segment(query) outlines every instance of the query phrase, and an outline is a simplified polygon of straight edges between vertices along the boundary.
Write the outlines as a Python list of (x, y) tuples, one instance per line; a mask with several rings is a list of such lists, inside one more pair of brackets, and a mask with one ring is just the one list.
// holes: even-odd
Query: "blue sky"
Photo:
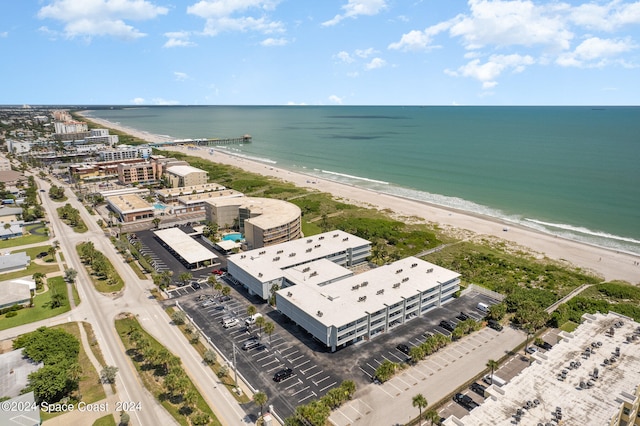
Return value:
[(9, 0), (0, 3), (0, 54), (3, 59), (0, 104), (245, 105), (638, 105), (640, 97), (640, 1), (612, 0), (577, 1), (419, 0)]

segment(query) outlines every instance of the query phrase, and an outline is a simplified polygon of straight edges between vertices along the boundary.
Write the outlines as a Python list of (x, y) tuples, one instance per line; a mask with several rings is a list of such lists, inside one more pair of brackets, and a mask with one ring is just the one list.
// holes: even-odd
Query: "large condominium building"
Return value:
[(339, 276), (339, 270), (331, 271), (322, 263), (303, 265), (288, 269), (285, 284), (293, 284), (276, 292), (276, 303), (279, 311), (302, 327), (333, 351), (344, 346), (387, 332), (452, 300), (459, 288), (460, 274), (413, 257), (409, 257), (357, 275)]
[(179, 165), (175, 166), (167, 167), (165, 174), (169, 183), (169, 186), (174, 187), (185, 187), (197, 185), (202, 185), (207, 183), (208, 175), (206, 171), (187, 165)]
[[(288, 286), (287, 271), (290, 269), (324, 259), (342, 267), (349, 267), (365, 262), (370, 254), (371, 243), (366, 240), (342, 231), (332, 231), (310, 237), (261, 248), (230, 256), (228, 260), (228, 271), (230, 276), (248, 289), (251, 294), (256, 294), (266, 301), (271, 295), (271, 289), (275, 285), (281, 288)], [(349, 274), (348, 270), (340, 274)], [(324, 266), (330, 267), (328, 263)]]
[(121, 163), (117, 165), (118, 180), (121, 184), (126, 185), (134, 183), (149, 183), (157, 181), (156, 172), (156, 168), (154, 164), (149, 162), (142, 162), (140, 163)]
[(493, 385), (487, 389), (490, 396), (486, 401), (463, 418), (450, 417), (442, 424), (459, 426), (474, 425), (550, 425), (582, 426), (587, 425), (640, 426), (640, 324), (627, 317), (611, 312), (607, 314), (584, 315), (582, 324), (572, 333), (560, 332), (559, 341), (549, 352), (533, 354), (534, 362), (503, 387), (498, 388)]
[(87, 123), (76, 121), (70, 121), (60, 122), (56, 121), (54, 124), (55, 134), (77, 134), (89, 132), (88, 131)]
[(221, 227), (227, 228), (237, 225), (240, 231), (244, 236), (247, 247), (251, 249), (270, 246), (297, 239), (301, 237), (301, 209), (293, 204), (285, 201), (265, 198), (245, 197), (210, 197), (204, 200), (207, 220)]
[(115, 149), (111, 149), (102, 151), (99, 153), (100, 161), (118, 161), (137, 158), (142, 157), (148, 157), (151, 150), (151, 148), (147, 146), (140, 146), (120, 145)]
[(108, 129), (90, 129), (90, 136), (85, 138), (85, 143), (90, 144), (102, 143), (108, 146), (113, 146), (117, 144), (119, 140), (118, 135), (110, 135)]

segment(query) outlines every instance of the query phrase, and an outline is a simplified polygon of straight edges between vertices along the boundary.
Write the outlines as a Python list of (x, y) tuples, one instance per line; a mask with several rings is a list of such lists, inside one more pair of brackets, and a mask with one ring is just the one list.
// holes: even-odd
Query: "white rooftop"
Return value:
[[(546, 424), (552, 422), (552, 413), (559, 407), (562, 413), (561, 425), (608, 425), (611, 418), (619, 413), (623, 399), (633, 400), (633, 395), (640, 384), (640, 324), (626, 317), (613, 313), (603, 315), (598, 313), (594, 315), (585, 314), (581, 325), (572, 333), (560, 332), (563, 339), (548, 352), (534, 356), (536, 361), (499, 390), (494, 390), (495, 399), (490, 398), (466, 416), (453, 422), (449, 418), (445, 424), (466, 425), (511, 425), (514, 421), (514, 415), (518, 409), (524, 410), (519, 425)], [(536, 399), (540, 402), (535, 408), (523, 409), (525, 403)], [(613, 364), (603, 362), (614, 357), (617, 347), (621, 351)], [(582, 365), (570, 369), (570, 363), (578, 361)], [(564, 369), (567, 377), (563, 380), (558, 379)], [(586, 357), (585, 351), (588, 347), (594, 353)], [(598, 378), (594, 379), (591, 374), (598, 368)], [(636, 339), (628, 342), (626, 337), (635, 335)], [(608, 332), (613, 327), (614, 335)], [(582, 381), (587, 388), (581, 388)]]
[(192, 173), (199, 173), (204, 172), (206, 171), (191, 166), (185, 165), (175, 165), (177, 166), (172, 166), (167, 169), (167, 172), (169, 172), (175, 175), (182, 176), (186, 176)]
[(267, 282), (283, 276), (282, 270), (298, 265), (320, 259), (339, 252), (359, 247), (370, 245), (369, 241), (343, 231), (336, 230), (275, 245), (261, 248), (230, 256), (228, 260), (261, 282)]
[(279, 290), (279, 295), (289, 300), (301, 310), (308, 312), (322, 312), (322, 316), (317, 317), (318, 321), (326, 326), (341, 325), (362, 317), (368, 313), (372, 314), (386, 307), (418, 294), (445, 282), (458, 278), (460, 274), (414, 257), (409, 257), (390, 264), (322, 286), (306, 285), (298, 285)]
[(214, 253), (196, 241), (191, 237), (178, 228), (169, 228), (162, 230), (154, 231), (154, 234), (169, 246), (180, 256), (186, 261), (191, 264), (213, 259), (218, 257)]
[(284, 272), (286, 278), (297, 285), (317, 286), (321, 286), (336, 280), (342, 279), (353, 275), (352, 271), (333, 262), (327, 259), (320, 259), (311, 262), (286, 269)]

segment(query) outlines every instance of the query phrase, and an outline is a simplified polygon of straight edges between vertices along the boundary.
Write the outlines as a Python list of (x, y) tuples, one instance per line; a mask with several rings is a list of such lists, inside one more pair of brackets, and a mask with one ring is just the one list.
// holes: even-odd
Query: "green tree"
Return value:
[(267, 403), (268, 397), (265, 392), (256, 392), (253, 396), (253, 400), (260, 408), (260, 416), (264, 415), (263, 414), (264, 405)]
[(198, 400), (198, 394), (195, 389), (194, 390), (191, 386), (184, 394), (183, 401), (185, 406), (190, 409), (194, 407)]
[(490, 319), (498, 321), (502, 320), (506, 314), (507, 312), (507, 305), (501, 302), (493, 305), (489, 308), (489, 313), (488, 311), (487, 319)]
[(180, 325), (184, 324), (186, 320), (186, 313), (180, 310), (177, 310), (172, 313), (171, 318), (174, 324), (176, 325)]
[(213, 365), (217, 361), (217, 357), (216, 352), (210, 349), (206, 349), (203, 355), (203, 357), (204, 361), (209, 365)]
[(394, 375), (398, 365), (388, 360), (384, 360), (380, 365), (375, 372), (375, 377), (378, 381), (383, 382), (387, 381)]
[(120, 423), (119, 421), (120, 426), (126, 426), (129, 424), (130, 420), (130, 415), (124, 410), (120, 412)]
[(430, 409), (425, 412), (425, 420), (430, 421), (430, 425), (432, 426), (437, 422), (440, 420), (440, 416), (438, 412), (434, 409)]
[(412, 398), (412, 405), (415, 407), (419, 408), (419, 412), (418, 423), (421, 424), (422, 420), (422, 409), (426, 408), (428, 406), (428, 402), (426, 398), (420, 393), (419, 393)]
[(67, 268), (64, 272), (64, 277), (65, 281), (70, 283), (74, 283), (78, 273), (75, 269), (71, 268)]
[(264, 323), (264, 331), (269, 337), (269, 343), (271, 346), (271, 337), (273, 333), (275, 330), (275, 326), (273, 322), (272, 322), (269, 321)]
[(247, 308), (247, 315), (249, 316), (253, 316), (257, 311), (256, 307), (253, 305), (249, 305)]
[(224, 286), (222, 289), (222, 293), (224, 296), (228, 296), (231, 292), (231, 288), (228, 286)]
[(499, 364), (498, 363), (498, 362), (492, 359), (491, 359), (487, 361), (486, 367), (490, 369), (491, 373), (491, 383), (493, 383), (493, 377), (495, 369), (497, 369)]
[(183, 285), (187, 285), (189, 282), (193, 277), (193, 276), (191, 273), (187, 272), (181, 272), (183, 273), (179, 274), (178, 279)]
[(111, 384), (115, 383), (116, 376), (118, 371), (118, 368), (114, 366), (105, 366), (102, 370), (100, 374), (101, 382)]
[(157, 229), (161, 221), (161, 219), (157, 217), (153, 217), (155, 218), (152, 221), (153, 226)]

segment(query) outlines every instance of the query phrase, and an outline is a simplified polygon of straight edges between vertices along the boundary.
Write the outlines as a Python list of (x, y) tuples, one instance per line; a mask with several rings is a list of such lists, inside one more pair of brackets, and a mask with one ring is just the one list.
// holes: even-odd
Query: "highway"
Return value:
[[(66, 184), (65, 191), (68, 200), (62, 203), (54, 202), (48, 197), (49, 183), (35, 176), (38, 186), (47, 192), (38, 192), (50, 223), (51, 240), (57, 240), (68, 268), (78, 271), (76, 282), (81, 301), (80, 305), (72, 311), (57, 317), (7, 330), (0, 331), (0, 339), (5, 339), (33, 330), (42, 325), (50, 326), (70, 321), (87, 321), (91, 324), (107, 364), (118, 367), (116, 385), (119, 398), (123, 401), (141, 402), (142, 410), (130, 413), (133, 425), (166, 425), (178, 424), (141, 384), (134, 367), (126, 354), (114, 326), (114, 320), (119, 313), (128, 312), (134, 314), (145, 329), (173, 353), (181, 358), (184, 369), (223, 425), (247, 424), (246, 413), (223, 386), (217, 387), (218, 379), (204, 363), (199, 355), (182, 334), (177, 327), (172, 326), (170, 318), (149, 292), (154, 286), (151, 280), (140, 280), (117, 252), (97, 223), (99, 216), (90, 214)], [(101, 294), (94, 289), (90, 279), (76, 252), (76, 244), (89, 241), (110, 260), (125, 283), (124, 291), (114, 296)], [(59, 220), (56, 210), (68, 202), (79, 211), (89, 230), (82, 234), (76, 233)], [(55, 182), (59, 187), (62, 182)]]

